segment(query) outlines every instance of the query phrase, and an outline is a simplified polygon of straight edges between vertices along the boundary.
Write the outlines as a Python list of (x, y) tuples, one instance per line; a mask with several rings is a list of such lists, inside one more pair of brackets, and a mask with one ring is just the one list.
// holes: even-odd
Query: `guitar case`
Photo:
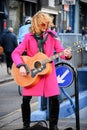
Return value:
[[(24, 128), (18, 129), (14, 129), (17, 130), (50, 130), (48, 127), (48, 125), (46, 121), (39, 121), (39, 122), (35, 124), (29, 128), (22, 129)], [(64, 130), (73, 130), (73, 128), (71, 127), (67, 127), (69, 128), (65, 128)]]
[(29, 128), (22, 129), (24, 128), (18, 129), (14, 129), (17, 130), (49, 130), (48, 126), (46, 122), (47, 121), (39, 121), (39, 122), (33, 125)]

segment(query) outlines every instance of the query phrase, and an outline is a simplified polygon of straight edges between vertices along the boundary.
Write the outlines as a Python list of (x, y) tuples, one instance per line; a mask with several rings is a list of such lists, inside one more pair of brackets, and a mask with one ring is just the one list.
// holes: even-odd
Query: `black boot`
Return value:
[(50, 130), (58, 130), (57, 126), (59, 113), (59, 103), (58, 96), (52, 96), (54, 97), (50, 97), (49, 100), (49, 126)]
[(30, 104), (28, 103), (24, 104), (21, 105), (22, 114), (23, 126), (24, 130), (25, 129), (30, 127)]
[(30, 107), (30, 101), (32, 97), (33, 96), (23, 96), (23, 104), (21, 106), (22, 113), (23, 127), (25, 130), (30, 127), (30, 116), (31, 112)]
[(23, 106), (23, 104), (21, 105), (22, 115), (23, 125), (23, 129), (28, 129), (30, 126), (30, 111), (28, 106), (24, 107), (26, 106)]

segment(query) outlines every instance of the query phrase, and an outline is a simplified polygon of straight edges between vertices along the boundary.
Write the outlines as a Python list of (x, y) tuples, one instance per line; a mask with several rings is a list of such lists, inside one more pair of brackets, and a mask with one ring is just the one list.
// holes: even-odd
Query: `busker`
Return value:
[[(54, 55), (54, 50), (57, 53), (63, 52), (61, 56), (60, 57), (66, 60), (70, 60), (72, 56), (71, 54), (71, 50), (69, 49), (65, 49), (63, 48), (61, 43), (60, 42), (55, 36), (57, 36), (56, 32), (52, 30), (48, 29), (52, 26), (53, 26), (53, 17), (49, 16), (48, 14), (41, 12), (43, 11), (38, 11), (32, 18), (31, 25), (31, 32), (25, 35), (25, 36), (21, 44), (13, 51), (12, 56), (14, 63), (19, 70), (21, 75), (25, 77), (27, 74), (27, 69), (26, 65), (23, 61), (21, 57), (22, 53), (26, 50), (27, 52), (27, 56), (31, 57), (32, 58), (40, 52), (42, 53), (40, 54), (44, 54), (48, 57), (50, 57)], [(31, 116), (30, 102), (32, 98), (32, 96), (43, 96), (47, 98), (49, 98), (49, 129), (52, 130), (58, 130), (57, 126), (59, 113), (59, 103), (58, 96), (60, 95), (60, 91), (58, 85), (57, 77), (56, 76), (55, 65), (54, 61), (49, 62), (49, 63), (52, 68), (51, 72), (48, 74), (41, 75), (39, 81), (34, 85), (30, 85), (29, 87), (24, 86), (22, 90), (22, 94), (23, 98), (21, 106), (23, 123), (23, 127), (24, 129), (28, 129), (30, 126), (30, 114)], [(28, 71), (29, 69), (31, 75), (31, 71), (28, 67)], [(42, 57), (40, 60), (41, 60), (44, 58)], [(42, 67), (47, 67), (43, 65)], [(35, 58), (38, 59), (38, 57)]]

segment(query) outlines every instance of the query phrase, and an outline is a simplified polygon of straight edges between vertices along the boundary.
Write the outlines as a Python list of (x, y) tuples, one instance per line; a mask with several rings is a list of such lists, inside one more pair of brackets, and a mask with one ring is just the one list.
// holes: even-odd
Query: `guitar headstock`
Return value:
[(79, 53), (80, 52), (83, 50), (83, 45), (81, 41), (76, 42), (72, 43), (73, 45), (69, 47), (70, 46), (66, 47), (72, 50), (71, 51)]

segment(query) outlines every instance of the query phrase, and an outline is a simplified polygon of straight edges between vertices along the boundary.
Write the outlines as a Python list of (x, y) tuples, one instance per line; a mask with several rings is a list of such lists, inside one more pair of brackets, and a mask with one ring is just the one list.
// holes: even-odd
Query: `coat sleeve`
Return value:
[(21, 58), (21, 57), (23, 53), (27, 48), (27, 44), (28, 42), (27, 35), (22, 42), (22, 43), (17, 46), (14, 50), (11, 55), (12, 59), (16, 66), (19, 64), (23, 64), (23, 62)]

